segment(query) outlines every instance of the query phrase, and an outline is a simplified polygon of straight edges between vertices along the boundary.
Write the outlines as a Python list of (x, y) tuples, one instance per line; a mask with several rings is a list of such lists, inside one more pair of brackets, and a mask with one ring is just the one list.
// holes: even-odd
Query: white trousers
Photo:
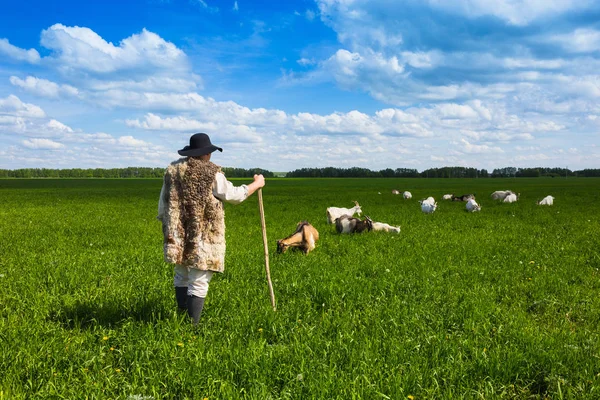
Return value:
[(188, 287), (188, 296), (195, 296), (205, 298), (207, 294), (209, 286), (209, 283), (213, 275), (213, 271), (205, 271), (176, 264), (174, 268), (174, 287)]

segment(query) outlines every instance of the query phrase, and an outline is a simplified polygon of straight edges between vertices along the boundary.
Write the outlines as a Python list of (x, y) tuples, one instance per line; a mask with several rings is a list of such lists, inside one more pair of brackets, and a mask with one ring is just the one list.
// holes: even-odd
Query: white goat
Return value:
[(403, 198), (406, 199), (410, 199), (412, 198), (412, 194), (408, 191), (404, 191), (406, 192), (403, 192)]
[(335, 220), (343, 215), (347, 215), (352, 216), (356, 213), (359, 217), (361, 215), (362, 211), (360, 206), (358, 202), (354, 201), (355, 206), (349, 209), (347, 208), (331, 207), (327, 208), (327, 221), (329, 225), (335, 223)]
[(554, 197), (550, 195), (548, 196), (547, 196), (536, 204), (540, 205), (553, 205), (553, 203)]
[(422, 212), (427, 213), (432, 213), (436, 210), (437, 206), (437, 204), (435, 201), (433, 197), (428, 197), (427, 199), (419, 201), (421, 208)]
[(496, 191), (491, 194), (492, 199), (497, 200), (504, 200), (508, 195), (513, 194), (515, 193), (509, 190), (504, 190), (506, 191)]
[(447, 194), (443, 195), (442, 199), (445, 200), (452, 200), (453, 194)]
[(521, 193), (515, 194), (511, 192), (511, 193), (506, 196), (503, 201), (505, 203), (512, 203), (517, 202), (517, 201), (520, 194)]
[(386, 223), (378, 222), (373, 222), (372, 225), (372, 230), (375, 231), (383, 231), (393, 233), (397, 233), (399, 234), (401, 229), (400, 226), (396, 227), (390, 225)]
[(477, 212), (481, 210), (481, 206), (474, 200), (476, 199), (469, 199), (467, 203), (466, 204), (466, 210), (470, 212)]

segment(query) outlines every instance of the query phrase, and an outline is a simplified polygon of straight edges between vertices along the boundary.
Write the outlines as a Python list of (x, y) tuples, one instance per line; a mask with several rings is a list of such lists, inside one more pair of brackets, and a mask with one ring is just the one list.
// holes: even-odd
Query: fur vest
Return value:
[(164, 257), (166, 262), (183, 265), (202, 270), (209, 270), (217, 272), (224, 272), (225, 242), (225, 225), (223, 203), (213, 196), (212, 190), (216, 173), (220, 171), (220, 167), (209, 161), (204, 161), (193, 158), (183, 158), (172, 163), (167, 167), (164, 177), (164, 201), (166, 205), (166, 211), (162, 221), (164, 240)]

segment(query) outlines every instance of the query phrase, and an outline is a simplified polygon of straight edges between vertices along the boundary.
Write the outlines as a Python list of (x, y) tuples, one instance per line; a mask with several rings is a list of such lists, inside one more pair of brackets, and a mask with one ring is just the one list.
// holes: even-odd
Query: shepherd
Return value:
[(223, 273), (226, 247), (225, 238), (225, 219), (223, 203), (239, 204), (265, 185), (264, 175), (254, 175), (254, 181), (247, 185), (234, 186), (225, 176), (218, 165), (211, 162), (211, 155), (215, 150), (224, 151), (219, 147), (213, 145), (207, 133), (196, 133), (190, 137), (189, 144), (177, 152), (184, 157), (173, 162), (166, 168), (158, 206), (158, 219), (162, 222), (164, 259), (167, 263), (174, 264), (174, 278), (175, 296), (179, 310), (187, 312), (193, 324), (198, 324), (208, 290), (210, 280), (215, 272)]

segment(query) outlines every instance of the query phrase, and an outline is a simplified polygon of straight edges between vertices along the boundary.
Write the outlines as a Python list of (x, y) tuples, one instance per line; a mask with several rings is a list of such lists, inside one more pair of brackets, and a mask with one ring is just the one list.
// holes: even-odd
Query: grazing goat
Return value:
[(347, 215), (352, 216), (356, 213), (359, 217), (362, 212), (361, 208), (358, 202), (354, 201), (355, 206), (349, 209), (347, 208), (331, 207), (327, 208), (327, 220), (328, 224), (333, 224), (337, 218), (342, 217), (340, 216)]
[(433, 197), (428, 197), (427, 199), (419, 201), (421, 208), (422, 212), (427, 213), (432, 213), (436, 210), (437, 206), (437, 201), (436, 203)]
[(289, 247), (297, 248), (307, 254), (316, 247), (316, 242), (319, 238), (319, 233), (311, 224), (306, 221), (303, 221), (298, 223), (296, 230), (293, 234), (283, 239), (277, 240), (277, 253), (285, 253)]
[(401, 193), (397, 190), (392, 190), (392, 194), (397, 195), (398, 195)]
[(452, 201), (461, 201), (466, 202), (470, 199), (475, 199), (475, 195), (473, 194), (465, 194), (461, 196), (452, 196)]
[(547, 196), (536, 204), (540, 205), (553, 205), (553, 203), (554, 197), (549, 195), (550, 196)]
[(383, 231), (393, 233), (397, 233), (399, 234), (401, 229), (400, 226), (396, 227), (390, 225), (386, 223), (378, 222), (374, 222), (373, 221), (372, 226), (373, 231)]
[(365, 220), (361, 220), (357, 218), (353, 217), (349, 215), (343, 215), (335, 220), (336, 227), (337, 233), (360, 233), (366, 230), (370, 232), (373, 228), (373, 224), (371, 219), (367, 216), (365, 216)]
[(466, 204), (466, 210), (469, 212), (476, 212), (481, 211), (481, 206), (474, 200), (476, 199), (469, 199), (467, 203)]
[(452, 199), (454, 195), (452, 194), (447, 194), (443, 195), (442, 199), (445, 200), (452, 200)]
[(504, 200), (506, 197), (507, 196), (511, 194), (513, 194), (515, 193), (509, 190), (504, 190), (506, 191), (496, 191), (491, 194), (492, 199), (497, 200)]
[(505, 203), (512, 203), (517, 202), (518, 198), (520, 195), (520, 193), (516, 194), (512, 193), (506, 196), (503, 201)]
[(408, 191), (404, 191), (406, 192), (403, 192), (403, 198), (406, 199), (410, 199), (412, 198), (412, 194)]

